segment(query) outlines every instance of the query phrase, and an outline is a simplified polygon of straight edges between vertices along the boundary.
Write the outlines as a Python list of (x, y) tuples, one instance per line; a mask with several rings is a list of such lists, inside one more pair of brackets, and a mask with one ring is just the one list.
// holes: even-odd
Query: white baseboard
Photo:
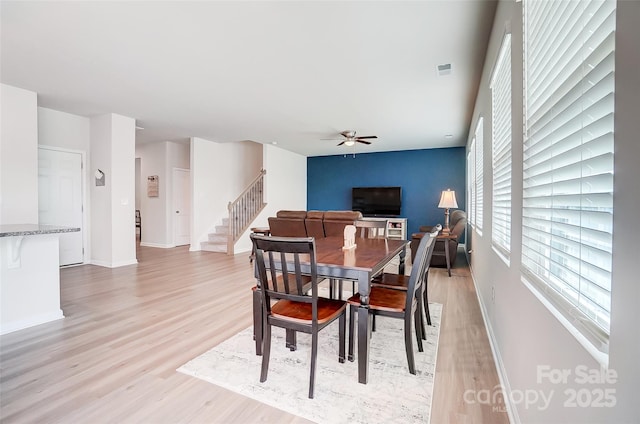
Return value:
[(234, 252), (234, 255), (245, 254), (251, 254), (252, 249), (250, 248), (246, 249), (240, 250)]
[(500, 384), (504, 391), (503, 396), (506, 410), (510, 423), (515, 424), (520, 424), (521, 422), (515, 405), (511, 403), (511, 398), (508, 394), (512, 392), (508, 379), (506, 369), (502, 360), (495, 335), (492, 328), (485, 305), (479, 293), (480, 293), (472, 272), (470, 272), (471, 277), (475, 288), (476, 294), (480, 307), (488, 337), (497, 372), (500, 382)]
[(0, 329), (0, 334), (4, 335), (5, 334), (20, 330), (42, 324), (64, 318), (63, 311), (59, 309), (60, 310), (46, 314), (38, 315), (25, 320), (16, 321), (7, 323), (2, 322)]
[(172, 248), (177, 247), (173, 244), (164, 244), (156, 243), (142, 242), (141, 241), (140, 246), (145, 247), (164, 248)]
[(90, 263), (94, 265), (110, 268), (115, 268), (123, 266), (134, 265), (138, 263), (137, 259), (134, 259), (130, 260), (121, 261), (113, 262), (109, 262), (105, 261), (93, 260)]
[(137, 259), (133, 258), (135, 259), (124, 260), (122, 261), (113, 262), (111, 267), (114, 268), (123, 266), (134, 265), (138, 264), (138, 263)]

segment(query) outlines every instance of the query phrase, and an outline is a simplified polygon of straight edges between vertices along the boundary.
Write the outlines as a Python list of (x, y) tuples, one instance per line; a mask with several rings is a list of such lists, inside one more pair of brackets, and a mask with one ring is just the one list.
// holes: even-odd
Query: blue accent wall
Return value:
[(441, 192), (449, 188), (455, 191), (459, 209), (465, 209), (466, 202), (465, 198), (466, 168), (464, 147), (355, 154), (311, 157), (307, 157), (307, 210), (351, 210), (351, 187), (384, 186), (402, 186), (402, 200), (401, 217), (408, 218), (407, 238), (418, 231), (420, 225), (444, 224), (444, 210), (437, 208)]

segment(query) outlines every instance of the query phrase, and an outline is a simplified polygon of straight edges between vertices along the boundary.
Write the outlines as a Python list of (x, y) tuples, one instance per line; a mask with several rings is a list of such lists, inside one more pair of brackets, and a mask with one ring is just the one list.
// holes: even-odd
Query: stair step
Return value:
[(208, 242), (215, 243), (221, 243), (226, 244), (227, 242), (227, 238), (228, 238), (226, 234), (210, 233), (208, 235)]
[(216, 234), (228, 234), (228, 225), (226, 226), (222, 225), (220, 226), (216, 225), (215, 228)]
[(218, 243), (205, 242), (201, 242), (201, 249), (206, 251), (226, 253), (227, 249), (226, 242), (224, 244)]

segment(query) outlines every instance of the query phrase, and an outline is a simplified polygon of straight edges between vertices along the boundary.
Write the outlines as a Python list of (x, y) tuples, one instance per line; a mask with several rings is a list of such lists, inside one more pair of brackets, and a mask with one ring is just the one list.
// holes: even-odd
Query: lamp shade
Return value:
[(438, 208), (457, 208), (458, 206), (455, 195), (455, 192), (449, 189), (445, 191), (442, 191), (441, 198), (439, 203)]

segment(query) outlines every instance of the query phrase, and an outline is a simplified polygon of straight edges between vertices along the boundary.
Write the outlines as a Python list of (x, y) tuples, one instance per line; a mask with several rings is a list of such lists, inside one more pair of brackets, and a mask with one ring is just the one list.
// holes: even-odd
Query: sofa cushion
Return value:
[(324, 211), (308, 211), (307, 216), (305, 220), (305, 225), (308, 237), (322, 238), (326, 237), (325, 236), (323, 221)]
[(317, 211), (313, 210), (311, 211), (307, 211), (306, 214), (306, 218), (309, 219), (318, 219), (322, 220), (324, 216), (325, 211)]
[(357, 211), (325, 211), (323, 220), (340, 221), (355, 221), (360, 219), (363, 217), (361, 212)]
[(272, 236), (289, 237), (306, 237), (307, 235), (304, 219), (283, 218), (277, 217), (269, 217), (268, 219), (270, 231)]
[(324, 214), (324, 220), (323, 220), (325, 236), (344, 236), (344, 229), (346, 225), (354, 225), (355, 221), (362, 218), (362, 213), (358, 211), (326, 211)]
[(301, 219), (305, 219), (307, 215), (307, 211), (282, 210), (281, 210), (276, 213), (276, 217), (280, 218)]
[(285, 237), (309, 237), (322, 238), (326, 236), (343, 236), (345, 226), (354, 224), (358, 220), (363, 218), (362, 213), (358, 211), (307, 211), (281, 210), (276, 213), (276, 217), (270, 217), (268, 218), (271, 235)]

